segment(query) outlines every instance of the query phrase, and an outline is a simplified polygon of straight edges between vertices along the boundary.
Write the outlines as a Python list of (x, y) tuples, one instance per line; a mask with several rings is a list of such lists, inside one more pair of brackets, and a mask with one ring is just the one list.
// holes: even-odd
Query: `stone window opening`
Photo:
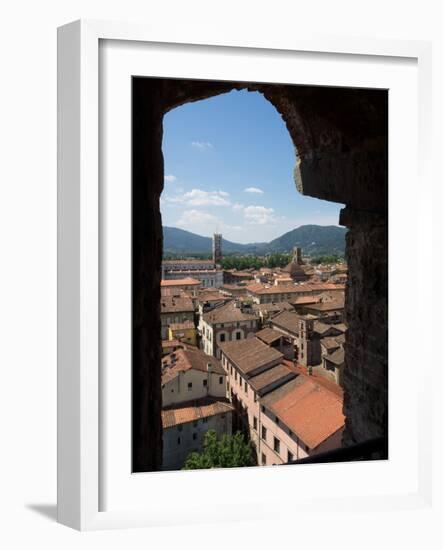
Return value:
[[(388, 92), (384, 90), (359, 89), (233, 82), (214, 82), (134, 77), (133, 82), (133, 286), (133, 471), (151, 471), (160, 469), (162, 448), (161, 407), (161, 362), (159, 282), (161, 274), (161, 224), (159, 200), (163, 185), (162, 122), (164, 114), (180, 105), (237, 89), (260, 92), (276, 109), (285, 122), (297, 153), (294, 184), (302, 194), (344, 204), (339, 223), (348, 227), (346, 250), (349, 282), (346, 289), (345, 319), (348, 325), (345, 364), (343, 372), (345, 427), (342, 439), (344, 446), (381, 436), (387, 437), (388, 415), (387, 384), (387, 160), (387, 106)], [(370, 348), (373, 341), (377, 341), (377, 349)], [(150, 216), (142, 215), (149, 210)]]

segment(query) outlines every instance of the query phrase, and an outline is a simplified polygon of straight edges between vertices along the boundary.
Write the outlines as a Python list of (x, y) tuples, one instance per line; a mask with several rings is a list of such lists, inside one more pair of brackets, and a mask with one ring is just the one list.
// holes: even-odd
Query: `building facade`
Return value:
[(259, 465), (268, 465), (281, 464), (330, 450), (341, 446), (341, 437), (345, 420), (342, 411), (342, 392), (338, 386), (330, 384), (328, 389), (320, 379), (310, 376), (285, 361), (282, 354), (254, 338), (244, 342), (232, 342), (222, 345), (222, 365), (228, 376), (228, 395), (236, 411), (236, 416), (254, 444)]
[(183, 323), (187, 321), (190, 321), (194, 323), (194, 305), (190, 297), (182, 292), (180, 294), (171, 296), (163, 296), (161, 299), (161, 340), (169, 339), (168, 338), (169, 325), (174, 324)]
[(222, 258), (222, 234), (220, 233), (214, 233), (213, 235), (212, 244), (213, 262), (215, 266), (217, 266), (221, 264)]
[(233, 407), (226, 399), (227, 383), (227, 376), (219, 361), (213, 357), (208, 356), (198, 349), (178, 349), (162, 359), (162, 395), (163, 457), (162, 470), (181, 469), (190, 452), (199, 452), (203, 449), (204, 434), (212, 428), (218, 436), (232, 433), (232, 417)]
[(259, 320), (250, 307), (244, 305), (239, 301), (233, 300), (204, 314), (200, 318), (198, 329), (201, 341), (202, 348), (206, 354), (219, 358), (222, 356), (218, 344), (229, 341), (237, 341), (252, 337), (259, 327)]

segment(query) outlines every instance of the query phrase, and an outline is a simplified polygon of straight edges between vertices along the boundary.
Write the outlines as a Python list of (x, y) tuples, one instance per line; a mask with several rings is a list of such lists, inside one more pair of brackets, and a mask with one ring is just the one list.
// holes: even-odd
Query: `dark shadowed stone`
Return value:
[(163, 187), (162, 122), (165, 113), (178, 106), (237, 89), (246, 89), (262, 93), (274, 106), (284, 121), (296, 149), (297, 163), (294, 171), (296, 187), (302, 194), (345, 204), (339, 223), (348, 227), (346, 254), (348, 266), (345, 313), (348, 326), (345, 366), (343, 376), (346, 423), (343, 442), (348, 444), (387, 434), (388, 410), (387, 362), (388, 356), (387, 291), (388, 275), (387, 192), (387, 101), (387, 91), (322, 87), (167, 79), (133, 78), (133, 393), (133, 471), (147, 471), (160, 469), (162, 449), (161, 402), (160, 282), (162, 251), (162, 228), (159, 200)]

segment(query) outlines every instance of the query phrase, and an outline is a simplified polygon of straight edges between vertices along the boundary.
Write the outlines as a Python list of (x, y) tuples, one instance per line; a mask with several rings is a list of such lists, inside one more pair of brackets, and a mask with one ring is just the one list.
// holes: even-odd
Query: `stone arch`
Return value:
[(386, 90), (379, 90), (229, 82), (216, 82), (144, 78), (133, 78), (133, 386), (133, 471), (157, 470), (161, 461), (161, 402), (160, 288), (162, 249), (162, 228), (159, 201), (163, 186), (162, 117), (170, 110), (183, 104), (235, 90), (246, 89), (262, 93), (274, 106), (284, 120), (297, 152), (297, 162), (294, 172), (295, 185), (302, 194), (347, 205), (340, 214), (340, 224), (348, 227), (346, 254), (348, 264), (345, 315), (348, 325), (345, 367), (343, 373), (345, 428), (343, 439), (344, 444), (363, 441), (376, 436), (387, 436), (387, 211), (388, 107)]

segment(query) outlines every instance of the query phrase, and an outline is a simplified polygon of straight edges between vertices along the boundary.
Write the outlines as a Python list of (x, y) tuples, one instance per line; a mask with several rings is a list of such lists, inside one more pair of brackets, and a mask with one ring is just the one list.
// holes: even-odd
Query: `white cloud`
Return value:
[(191, 191), (187, 192), (180, 196), (176, 196), (172, 197), (166, 196), (163, 199), (165, 203), (179, 203), (194, 206), (229, 206), (230, 203), (227, 197), (229, 197), (229, 193), (222, 191), (206, 191), (199, 189), (192, 189)]
[(276, 221), (274, 215), (274, 208), (268, 208), (261, 206), (257, 206), (251, 205), (244, 208), (243, 212), (245, 220), (247, 224), (251, 224), (262, 225), (274, 223)]
[(217, 217), (207, 212), (199, 210), (187, 210), (183, 212), (180, 218), (175, 224), (179, 227), (189, 227), (195, 230), (201, 230), (203, 225), (203, 227), (210, 226), (212, 229), (219, 221)]
[(175, 175), (169, 174), (170, 175), (165, 175), (164, 178), (165, 181), (173, 183), (177, 181), (177, 177)]
[(251, 193), (259, 194), (263, 194), (265, 192), (261, 189), (256, 187), (249, 187), (244, 189), (244, 192)]
[(239, 203), (234, 203), (232, 206), (233, 210), (242, 210), (244, 207), (244, 205)]
[(191, 144), (191, 146), (197, 149), (202, 150), (213, 149), (213, 144), (210, 142), (196, 141), (192, 141)]

